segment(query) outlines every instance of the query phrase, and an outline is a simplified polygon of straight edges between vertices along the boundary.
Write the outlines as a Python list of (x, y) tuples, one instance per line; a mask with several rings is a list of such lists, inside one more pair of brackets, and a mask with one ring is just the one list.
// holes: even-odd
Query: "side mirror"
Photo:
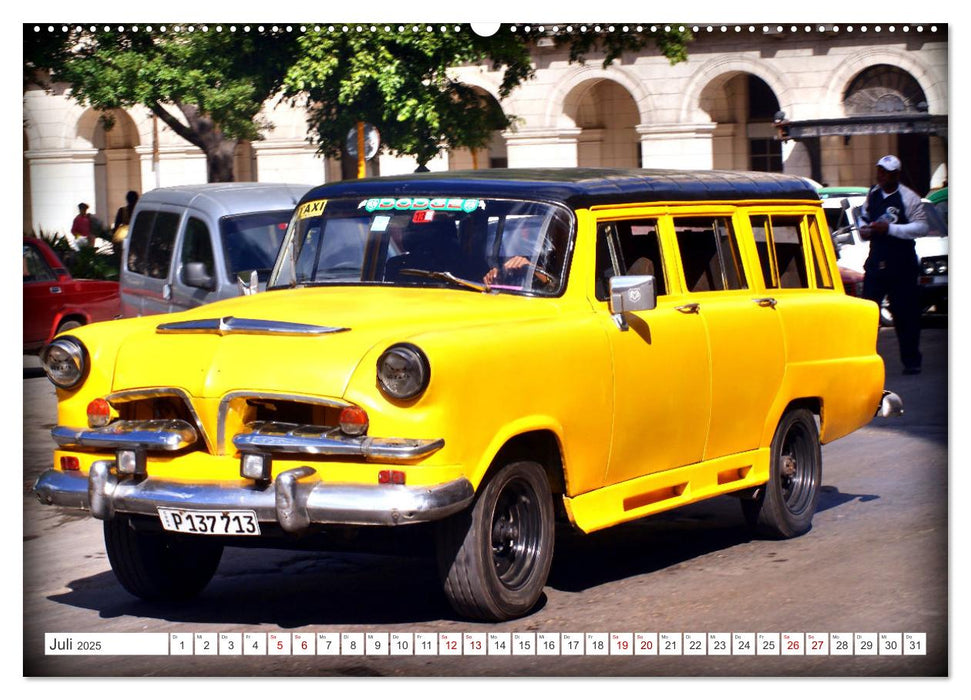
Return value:
[(621, 330), (627, 330), (627, 323), (622, 314), (629, 312), (652, 310), (656, 307), (657, 303), (656, 283), (653, 275), (612, 276), (609, 281), (609, 309)]
[(188, 286), (205, 289), (213, 291), (216, 287), (213, 277), (207, 274), (205, 263), (201, 262), (190, 262), (185, 265), (184, 272), (184, 282)]

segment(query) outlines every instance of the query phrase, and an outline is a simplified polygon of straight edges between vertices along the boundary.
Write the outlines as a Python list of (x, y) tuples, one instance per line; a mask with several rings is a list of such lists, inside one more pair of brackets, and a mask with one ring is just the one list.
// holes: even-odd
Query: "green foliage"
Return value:
[(674, 27), (667, 24), (663, 30), (648, 32), (628, 32), (616, 31), (610, 32), (583, 31), (556, 35), (555, 40), (558, 46), (568, 46), (570, 50), (570, 61), (584, 63), (588, 54), (598, 52), (603, 54), (602, 66), (606, 67), (620, 58), (625, 53), (638, 53), (651, 44), (673, 65), (687, 60), (687, 44), (694, 39), (691, 31), (682, 26)]
[(117, 280), (119, 277), (121, 244), (114, 244), (109, 251), (100, 250), (83, 244), (78, 250), (74, 250), (66, 237), (60, 234), (51, 234), (41, 231), (38, 237), (43, 239), (54, 251), (72, 276), (77, 279)]
[[(204, 151), (209, 164), (210, 179), (232, 179), (232, 151), (236, 140), (257, 140), (270, 125), (257, 120), (265, 101), (282, 89), (295, 102), (307, 106), (309, 135), (324, 155), (340, 158), (348, 132), (360, 121), (377, 126), (385, 149), (394, 154), (414, 156), (422, 166), (443, 150), (485, 147), (494, 131), (513, 128), (518, 118), (505, 113), (493, 97), (455, 80), (453, 67), (485, 63), (503, 74), (497, 95), (501, 100), (535, 73), (529, 54), (537, 37), (504, 25), (491, 37), (480, 37), (466, 25), (408, 25), (403, 28), (367, 25), (307, 26), (305, 31), (232, 31), (226, 26), (169, 25), (166, 31), (70, 26), (67, 31), (34, 31), (34, 25), (24, 25), (24, 83), (50, 80), (70, 84), (73, 98), (102, 112), (106, 128), (111, 128), (110, 110), (145, 105), (178, 134)], [(686, 59), (691, 32), (674, 28), (658, 32), (576, 32), (555, 34), (557, 44), (569, 46), (571, 61), (583, 62), (589, 54), (602, 53), (604, 66), (652, 43), (673, 64)], [(182, 120), (167, 112), (167, 104), (182, 110)]]
[(285, 85), (289, 96), (306, 100), (312, 137), (324, 155), (339, 157), (347, 135), (358, 122), (372, 123), (379, 130), (384, 148), (393, 153), (414, 156), (421, 165), (446, 149), (483, 147), (494, 131), (511, 127), (515, 116), (505, 114), (495, 100), (456, 80), (451, 70), (454, 66), (487, 62), (504, 73), (498, 95), (505, 98), (514, 88), (534, 74), (527, 45), (516, 36), (503, 32), (490, 38), (478, 36), (465, 25), (460, 31), (415, 25), (410, 32), (365, 25), (348, 25), (346, 32), (342, 26), (309, 31), (299, 38), (300, 56), (288, 72)]
[[(266, 100), (279, 91), (285, 72), (295, 58), (296, 42), (290, 33), (231, 31), (227, 28), (169, 25), (165, 31), (130, 28), (121, 32), (111, 28), (70, 26), (67, 31), (35, 32), (33, 25), (24, 25), (24, 79), (44, 84), (47, 72), (51, 81), (70, 84), (71, 96), (83, 105), (88, 105), (103, 112), (106, 129), (112, 126), (110, 110), (145, 105), (178, 134), (204, 151), (212, 164), (226, 140), (258, 140), (270, 125), (256, 119)], [(182, 112), (181, 120), (167, 110), (171, 104)], [(217, 176), (232, 178), (232, 171)]]

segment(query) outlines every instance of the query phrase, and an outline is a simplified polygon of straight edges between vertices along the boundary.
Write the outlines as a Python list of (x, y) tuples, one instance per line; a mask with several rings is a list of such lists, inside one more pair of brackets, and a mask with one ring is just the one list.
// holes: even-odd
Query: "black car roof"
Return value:
[(810, 181), (796, 176), (758, 172), (574, 168), (526, 169), (500, 169), (436, 172), (341, 181), (323, 185), (308, 192), (303, 201), (349, 197), (458, 196), (488, 198), (519, 198), (561, 202), (573, 208), (632, 202), (667, 201), (716, 201), (778, 199), (819, 200), (818, 192)]

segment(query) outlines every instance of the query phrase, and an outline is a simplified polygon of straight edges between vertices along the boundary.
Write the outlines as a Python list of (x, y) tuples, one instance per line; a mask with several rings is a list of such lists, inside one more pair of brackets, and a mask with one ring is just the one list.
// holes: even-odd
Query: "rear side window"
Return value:
[(131, 229), (127, 266), (129, 270), (135, 273), (155, 278), (163, 279), (167, 277), (180, 217), (179, 213), (144, 210), (137, 215)]
[(751, 222), (766, 288), (774, 289), (801, 288), (809, 288), (809, 280), (803, 246), (804, 216), (776, 216), (760, 215), (752, 218)]
[(23, 282), (51, 281), (55, 280), (55, 275), (38, 251), (29, 245), (23, 245)]
[(813, 261), (816, 283), (817, 288), (833, 289), (833, 282), (823, 246), (821, 232), (816, 218), (808, 217), (808, 227), (810, 236), (811, 250), (811, 257)]
[(747, 285), (735, 234), (729, 217), (675, 217), (673, 221), (680, 254), (687, 292), (694, 292), (745, 289)]

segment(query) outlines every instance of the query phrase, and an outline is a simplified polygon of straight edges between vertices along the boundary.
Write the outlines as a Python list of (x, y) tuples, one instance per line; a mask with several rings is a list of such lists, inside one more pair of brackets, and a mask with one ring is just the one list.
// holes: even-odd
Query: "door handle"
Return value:
[(693, 313), (698, 313), (700, 309), (700, 305), (697, 303), (691, 303), (684, 305), (675, 307), (677, 311), (688, 314)]
[(775, 308), (777, 304), (777, 300), (770, 297), (753, 300), (761, 307), (768, 307)]
[(61, 287), (57, 286), (53, 286), (49, 288), (49, 290), (52, 294), (60, 294), (63, 292), (62, 291)]

